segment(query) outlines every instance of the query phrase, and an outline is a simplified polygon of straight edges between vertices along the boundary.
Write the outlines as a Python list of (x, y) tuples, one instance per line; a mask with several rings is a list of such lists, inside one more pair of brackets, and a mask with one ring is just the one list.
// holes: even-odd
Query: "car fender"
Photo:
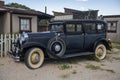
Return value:
[(32, 42), (28, 42), (22, 45), (22, 50), (33, 47), (36, 47), (45, 48), (45, 45), (41, 44), (43, 43)]
[(99, 39), (95, 41), (93, 49), (94, 51), (98, 43), (103, 43), (109, 51), (110, 49), (110, 48), (107, 40), (103, 38), (101, 39)]

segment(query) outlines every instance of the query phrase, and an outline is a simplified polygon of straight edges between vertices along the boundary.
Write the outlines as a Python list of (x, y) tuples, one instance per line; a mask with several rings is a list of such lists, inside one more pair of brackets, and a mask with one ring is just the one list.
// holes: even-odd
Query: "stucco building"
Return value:
[(47, 22), (54, 16), (52, 16), (48, 14), (46, 14), (42, 12), (30, 9), (29, 9), (13, 8), (4, 6), (4, 1), (0, 1), (0, 34), (3, 33), (17, 33), (25, 31), (36, 32), (40, 31), (45, 30), (47, 29), (47, 25), (49, 25), (45, 22)]

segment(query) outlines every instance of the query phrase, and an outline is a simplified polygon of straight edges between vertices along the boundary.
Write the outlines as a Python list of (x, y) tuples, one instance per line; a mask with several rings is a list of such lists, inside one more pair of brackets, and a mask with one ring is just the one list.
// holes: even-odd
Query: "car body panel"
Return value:
[[(71, 55), (71, 57), (74, 56), (81, 55), (85, 54), (83, 55), (89, 54), (86, 52), (94, 52), (94, 49), (96, 45), (100, 42), (106, 43), (105, 44), (107, 48), (108, 49), (109, 49), (109, 45), (107, 40), (106, 39), (106, 22), (99, 20), (67, 20), (65, 21), (57, 21), (50, 23), (49, 29), (52, 29), (50, 28), (54, 27), (53, 31), (42, 32), (32, 33), (28, 33), (28, 38), (24, 41), (22, 42), (20, 50), (21, 52), (16, 54), (25, 54), (24, 50), (29, 48), (34, 47), (44, 48), (45, 52), (47, 52), (49, 57), (52, 58), (56, 58), (56, 57), (52, 55), (55, 54), (56, 56), (56, 52), (50, 51), (50, 49), (48, 48), (50, 41), (54, 39), (55, 40), (61, 39), (63, 42), (64, 40), (65, 46), (66, 44), (65, 48), (66, 50), (64, 54), (63, 56), (62, 54), (62, 57), (57, 56), (57, 57), (62, 58), (64, 58)], [(56, 42), (53, 46), (54, 47), (58, 49), (61, 47), (61, 43)], [(89, 25), (91, 25), (90, 29), (92, 27), (92, 23), (93, 23), (95, 27), (93, 28), (94, 31), (92, 32), (89, 28), (88, 29)], [(58, 31), (55, 31), (55, 28), (59, 27), (58, 26), (62, 29), (60, 31), (56, 29)], [(73, 29), (76, 31), (72, 32), (68, 32), (68, 29), (73, 30)], [(73, 26), (69, 28), (69, 25), (67, 28), (67, 24), (73, 25)], [(88, 27), (85, 26), (86, 23)], [(77, 30), (77, 29), (79, 29), (78, 33)], [(18, 42), (20, 42), (20, 38), (19, 40)], [(90, 33), (88, 32), (90, 31)], [(19, 43), (15, 43), (17, 44)], [(58, 46), (55, 46), (56, 45)]]

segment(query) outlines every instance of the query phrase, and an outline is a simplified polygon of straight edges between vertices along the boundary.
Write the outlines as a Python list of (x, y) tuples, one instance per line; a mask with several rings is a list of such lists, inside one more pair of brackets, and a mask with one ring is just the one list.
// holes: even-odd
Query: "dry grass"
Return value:
[(120, 60), (120, 57), (113, 57), (113, 59), (118, 60)]
[(63, 64), (62, 66), (58, 66), (58, 67), (60, 70), (64, 70), (72, 68), (73, 67), (67, 64)]
[(73, 70), (72, 74), (77, 74), (77, 71), (75, 70)]
[(62, 74), (64, 75), (59, 76), (64, 79), (69, 77), (71, 75), (67, 74)]
[(92, 70), (101, 70), (101, 67), (100, 66), (96, 66), (91, 64), (87, 64), (86, 67), (87, 68), (91, 69)]
[(113, 48), (115, 48), (120, 49), (120, 42), (116, 43), (112, 43)]
[(111, 73), (115, 73), (115, 71), (110, 69), (104, 69), (99, 66), (96, 66), (91, 64), (87, 64), (86, 67), (87, 68), (93, 70), (97, 70), (106, 71)]

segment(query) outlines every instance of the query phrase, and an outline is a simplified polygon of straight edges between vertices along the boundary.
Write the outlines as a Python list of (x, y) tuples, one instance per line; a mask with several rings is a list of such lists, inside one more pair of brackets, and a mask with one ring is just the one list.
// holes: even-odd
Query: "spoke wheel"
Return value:
[(99, 59), (100, 60), (104, 59), (106, 55), (106, 48), (104, 44), (101, 44), (97, 45), (97, 46), (95, 50), (95, 57)]
[(29, 49), (25, 55), (25, 63), (28, 68), (32, 69), (36, 69), (40, 67), (41, 67), (42, 63), (43, 65), (44, 59), (44, 54), (42, 50), (38, 48), (31, 48), (33, 49)]

